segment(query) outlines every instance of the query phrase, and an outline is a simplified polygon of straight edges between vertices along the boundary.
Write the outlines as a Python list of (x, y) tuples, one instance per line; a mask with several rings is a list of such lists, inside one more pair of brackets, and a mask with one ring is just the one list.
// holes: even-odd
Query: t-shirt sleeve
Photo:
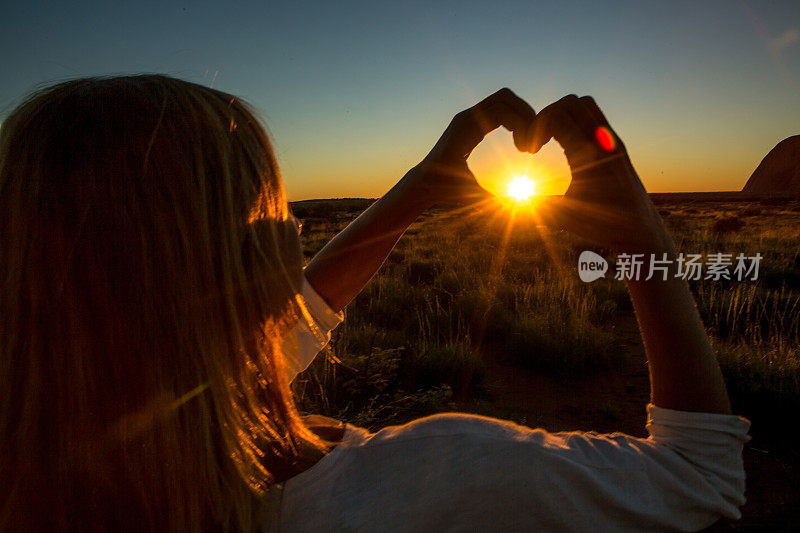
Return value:
[[(709, 514), (709, 524), (721, 517), (738, 520), (741, 516), (739, 509), (745, 502), (745, 474), (742, 453), (743, 444), (750, 440), (748, 433), (751, 422), (739, 416), (669, 410), (649, 404), (647, 427), (650, 436), (648, 441), (658, 445), (647, 449), (654, 449), (654, 461), (663, 463), (660, 470), (652, 476), (671, 489), (665, 492), (663, 503), (668, 506), (680, 506), (685, 495), (690, 505), (685, 511), (688, 523), (702, 523), (704, 514)], [(674, 453), (682, 462), (667, 458), (664, 449)], [(685, 476), (676, 483), (672, 482), (676, 476)]]
[(284, 340), (282, 347), (289, 379), (290, 382), (301, 372), (307, 368), (316, 356), (330, 340), (332, 331), (344, 320), (343, 312), (334, 312), (323, 298), (314, 289), (304, 276), (302, 283), (301, 295), (308, 312), (308, 318), (302, 314), (297, 324)]
[[(648, 406), (650, 438), (642, 439), (623, 434), (602, 435), (590, 432), (551, 433), (496, 419), (460, 414), (435, 415), (401, 426), (389, 427), (335, 452), (319, 465), (290, 482), (284, 510), (286, 522), (359, 531), (464, 531), (468, 530), (625, 531), (700, 530), (722, 517), (737, 518), (744, 499), (744, 476), (740, 448), (747, 437), (748, 421), (734, 416), (679, 412)], [(325, 517), (324, 522), (308, 524), (309, 512)]]

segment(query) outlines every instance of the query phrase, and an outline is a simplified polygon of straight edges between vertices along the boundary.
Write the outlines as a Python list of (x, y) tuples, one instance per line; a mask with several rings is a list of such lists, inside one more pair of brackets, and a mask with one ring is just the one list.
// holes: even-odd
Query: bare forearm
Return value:
[(348, 304), (361, 290), (381, 266), (403, 233), (432, 203), (424, 194), (420, 194), (418, 168), (411, 170), (388, 192), (337, 235), (319, 252), (315, 255), (305, 270), (306, 279), (326, 301), (334, 311), (338, 311)]
[[(688, 285), (684, 279), (676, 279), (671, 271), (666, 281), (655, 275), (651, 280), (629, 280), (627, 284), (633, 303), (648, 358), (651, 386), (651, 401), (660, 407), (677, 410), (729, 414), (731, 409), (723, 378)], [(658, 248), (657, 258), (666, 252), (673, 265), (676, 256), (674, 245)]]

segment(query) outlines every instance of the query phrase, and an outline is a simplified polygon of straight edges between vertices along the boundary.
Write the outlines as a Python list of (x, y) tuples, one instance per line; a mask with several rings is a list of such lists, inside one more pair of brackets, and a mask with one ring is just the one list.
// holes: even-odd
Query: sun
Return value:
[(535, 195), (536, 183), (526, 175), (520, 175), (514, 177), (508, 182), (507, 191), (508, 196), (518, 202), (524, 202), (530, 199), (531, 196)]

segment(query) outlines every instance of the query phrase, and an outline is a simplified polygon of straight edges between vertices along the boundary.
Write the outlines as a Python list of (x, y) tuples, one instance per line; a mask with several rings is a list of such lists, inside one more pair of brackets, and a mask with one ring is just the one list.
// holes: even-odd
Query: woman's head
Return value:
[(152, 527), (193, 527), (212, 522), (243, 527), (252, 514), (253, 498), (293, 467), (302, 446), (322, 447), (299, 421), (282, 368), (279, 337), (297, 315), (302, 258), (268, 137), (248, 106), (231, 95), (167, 76), (139, 76), (71, 80), (36, 92), (9, 115), (0, 132), (0, 466), (0, 525), (20, 518), (52, 526), (133, 524)]

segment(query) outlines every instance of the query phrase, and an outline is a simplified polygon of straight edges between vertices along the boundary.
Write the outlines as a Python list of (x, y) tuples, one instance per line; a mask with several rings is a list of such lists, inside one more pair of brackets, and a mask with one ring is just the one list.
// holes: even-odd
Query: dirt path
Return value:
[[(477, 402), (460, 406), (462, 410), (510, 420), (533, 427), (542, 427), (549, 431), (592, 430), (605, 433), (618, 431), (645, 437), (646, 405), (649, 399), (649, 382), (644, 349), (634, 316), (620, 318), (614, 327), (625, 351), (625, 355), (618, 369), (604, 372), (578, 379), (556, 379), (492, 360), (487, 360), (486, 398)], [(743, 518), (737, 522), (720, 521), (708, 531), (795, 531), (800, 521), (800, 451), (774, 435), (761, 435), (752, 431), (754, 439), (746, 445), (743, 453), (747, 478), (747, 502), (742, 509)]]

